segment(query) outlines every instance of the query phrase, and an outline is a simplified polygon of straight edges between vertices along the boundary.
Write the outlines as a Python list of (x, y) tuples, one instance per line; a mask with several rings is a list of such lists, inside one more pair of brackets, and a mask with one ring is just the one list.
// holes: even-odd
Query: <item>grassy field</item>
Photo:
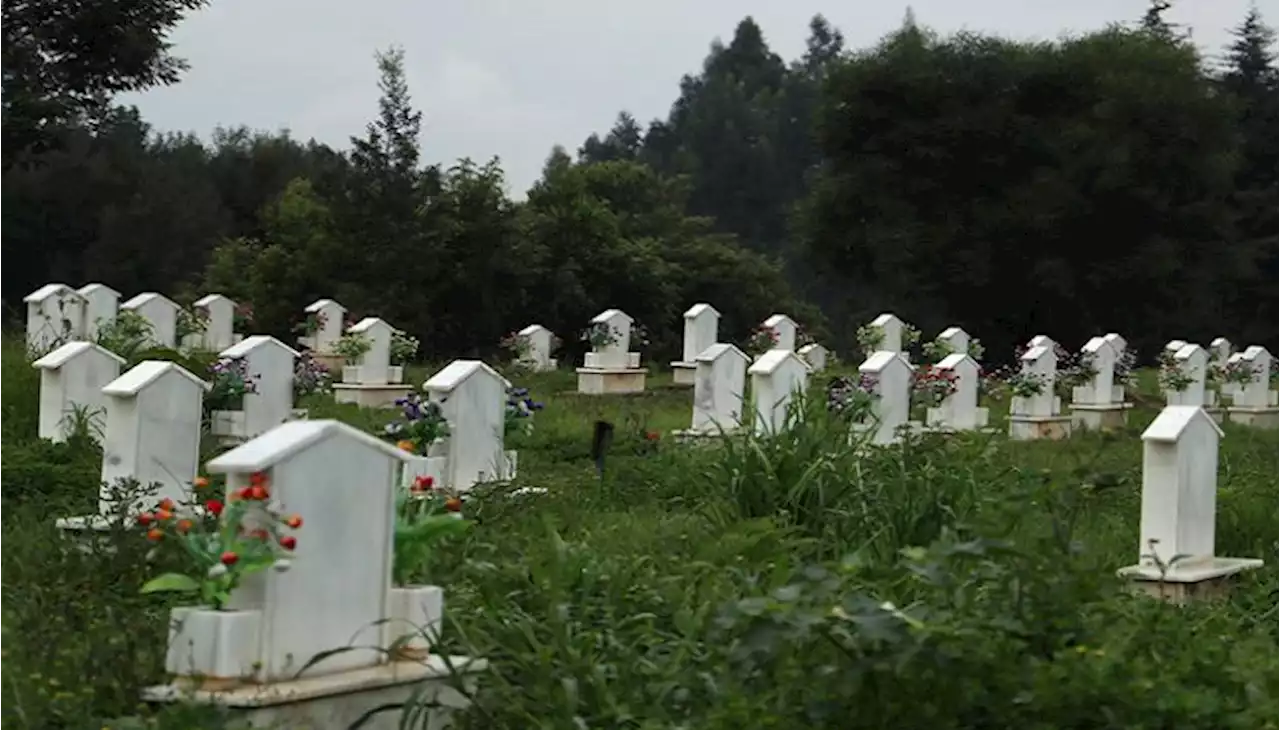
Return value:
[[(467, 503), (477, 527), (421, 565), (421, 578), (447, 587), (449, 650), (487, 657), (492, 664), (462, 728), (748, 728), (1233, 729), (1277, 727), (1277, 435), (1227, 426), (1220, 457), (1217, 540), (1220, 555), (1265, 558), (1268, 566), (1239, 580), (1230, 601), (1178, 608), (1126, 595), (1113, 571), (1137, 559), (1141, 447), (1137, 436), (1155, 414), (1152, 384), (1145, 381), (1127, 432), (1058, 442), (1010, 443), (1001, 436), (929, 437), (858, 457), (846, 448), (841, 422), (818, 412), (771, 440), (745, 436), (706, 446), (677, 446), (668, 433), (689, 424), (691, 397), (659, 374), (643, 396), (604, 399), (576, 396), (572, 372), (519, 379), (545, 404), (532, 434), (518, 436), (521, 476), (514, 486), (545, 486), (546, 496), (511, 499), (493, 493)], [(38, 378), (13, 345), (5, 345), (0, 399), (3, 410), (3, 724), (5, 728), (121, 728), (110, 719), (132, 715), (136, 726), (189, 730), (225, 726), (207, 710), (172, 709), (156, 715), (138, 705), (138, 688), (162, 679), (167, 603), (137, 593), (149, 570), (137, 534), (120, 533), (113, 555), (82, 554), (58, 539), (52, 520), (93, 510), (101, 455), (91, 442), (52, 447), (35, 440)], [(616, 424), (617, 434), (602, 477), (589, 459), (592, 424), (599, 418)], [(335, 417), (374, 430), (390, 417), (314, 401), (312, 417)]]

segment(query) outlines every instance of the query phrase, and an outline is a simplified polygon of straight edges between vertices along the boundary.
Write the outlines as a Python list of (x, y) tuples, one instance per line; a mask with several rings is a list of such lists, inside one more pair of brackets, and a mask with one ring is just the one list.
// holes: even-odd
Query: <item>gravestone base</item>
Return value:
[[(128, 530), (137, 523), (133, 522), (128, 525), (120, 525), (117, 518), (105, 515), (87, 515), (55, 519), (54, 525), (63, 538), (72, 542), (76, 549), (87, 554), (113, 554), (116, 548), (110, 541), (111, 536)], [(135, 533), (140, 537), (145, 530), (137, 528)]]
[[(428, 720), (422, 727), (443, 730), (451, 725), (450, 715), (468, 705), (467, 697), (452, 686), (450, 665), (461, 674), (468, 692), (474, 691), (478, 675), (487, 670), (487, 661), (457, 656), (446, 659), (432, 656), (425, 659), (393, 661), (376, 666), (318, 676), (265, 684), (244, 684), (227, 688), (197, 688), (181, 682), (144, 688), (141, 699), (152, 704), (185, 703), (221, 707), (229, 712), (232, 726), (258, 728), (288, 728), (292, 730), (347, 730), (371, 710), (380, 706), (408, 702), (416, 691), (421, 694), (413, 700), (434, 705), (426, 714)], [(393, 709), (377, 714), (360, 726), (364, 730), (392, 730), (399, 727), (402, 710)]]
[(993, 428), (988, 428), (989, 418), (989, 409), (984, 407), (975, 408), (967, 422), (955, 423), (947, 423), (943, 408), (928, 407), (925, 412), (924, 426), (920, 428), (920, 433), (939, 433), (946, 434), (964, 431), (974, 431), (987, 433), (994, 432)]
[(1278, 425), (1277, 420), (1278, 409), (1274, 407), (1264, 408), (1240, 407), (1231, 407), (1226, 409), (1228, 419), (1231, 423), (1258, 428), (1276, 429)]
[(1257, 559), (1227, 558), (1214, 557), (1179, 561), (1168, 567), (1162, 576), (1158, 566), (1143, 564), (1126, 567), (1118, 571), (1118, 575), (1131, 580), (1135, 591), (1180, 605), (1197, 600), (1211, 600), (1225, 597), (1229, 593), (1230, 578), (1237, 574), (1262, 567), (1264, 561)]
[(343, 383), (337, 383), (332, 386), (336, 403), (342, 404), (352, 404), (366, 408), (378, 408), (394, 406), (396, 400), (406, 398), (412, 391), (412, 386), (400, 384), (389, 384), (366, 385)]
[(608, 369), (577, 367), (578, 381), (578, 393), (590, 395), (607, 395), (640, 393), (644, 391), (647, 372), (646, 368)]
[(696, 363), (688, 362), (676, 361), (671, 363), (673, 374), (673, 383), (679, 385), (687, 385), (691, 386), (695, 384)]
[(1100, 431), (1120, 429), (1127, 425), (1128, 412), (1132, 409), (1133, 403), (1098, 405), (1090, 404), (1071, 404), (1071, 415), (1073, 427), (1080, 427), (1086, 430)]
[(1072, 420), (1071, 416), (1040, 416), (1018, 415), (1010, 414), (1009, 419), (1009, 439), (1014, 440), (1060, 440), (1068, 438), (1071, 434)]
[(1220, 425), (1223, 424), (1226, 419), (1227, 413), (1227, 409), (1223, 407), (1205, 407), (1203, 410), (1212, 418), (1214, 422)]
[(726, 435), (733, 433), (734, 429), (724, 429), (726, 430), (714, 429), (699, 430), (691, 429), (680, 429), (671, 432), (672, 437), (679, 443), (704, 443), (721, 438)]

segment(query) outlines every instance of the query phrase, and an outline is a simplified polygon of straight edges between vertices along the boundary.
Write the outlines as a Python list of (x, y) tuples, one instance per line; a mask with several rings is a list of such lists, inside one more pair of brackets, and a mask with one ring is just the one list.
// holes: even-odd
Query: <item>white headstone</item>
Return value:
[(1233, 354), (1232, 344), (1227, 338), (1219, 337), (1212, 340), (1209, 347), (1209, 353), (1211, 362), (1218, 364), (1225, 364), (1229, 357)]
[(1244, 385), (1233, 392), (1233, 406), (1240, 408), (1267, 408), (1273, 406), (1270, 402), (1270, 374), (1272, 355), (1262, 346), (1249, 346), (1241, 354), (1240, 360), (1252, 370), (1252, 379), (1248, 384)]
[(746, 393), (746, 372), (750, 359), (743, 351), (731, 344), (716, 342), (695, 357), (696, 369), (694, 388), (694, 400), (691, 430), (700, 433), (715, 433), (734, 430), (741, 425), (742, 407)]
[(1040, 418), (1049, 418), (1057, 416), (1059, 412), (1059, 401), (1055, 394), (1055, 389), (1057, 358), (1053, 342), (1049, 340), (1047, 345), (1039, 345), (1028, 348), (1020, 358), (1020, 367), (1023, 374), (1038, 380), (1042, 385), (1039, 393), (1028, 397), (1014, 396), (1011, 401), (1009, 413)]
[(890, 444), (898, 440), (898, 429), (910, 421), (910, 399), (913, 367), (900, 352), (881, 350), (872, 353), (858, 368), (860, 374), (873, 377), (875, 381), (872, 410), (874, 434), (872, 442), (876, 444)]
[(972, 430), (984, 427), (989, 423), (989, 409), (978, 407), (981, 367), (972, 357), (963, 352), (953, 352), (934, 366), (940, 370), (951, 372), (955, 377), (955, 390), (944, 398), (938, 408), (930, 408), (926, 417), (926, 424), (931, 427), (940, 426), (947, 429), (960, 430)]
[(1175, 353), (1184, 347), (1188, 344), (1186, 341), (1174, 339), (1165, 344), (1165, 350), (1171, 353)]
[[(1154, 554), (1167, 565), (1176, 556), (1213, 557), (1215, 546), (1216, 496), (1219, 440), (1223, 434), (1212, 418), (1198, 406), (1169, 406), (1164, 409), (1143, 433), (1143, 476), (1139, 556)], [(1149, 559), (1140, 559), (1140, 563), (1151, 563)]]
[(318, 327), (313, 335), (309, 336), (307, 344), (316, 352), (324, 354), (332, 353), (333, 346), (343, 334), (345, 325), (344, 318), (348, 310), (337, 302), (331, 299), (319, 299), (304, 308), (305, 314), (315, 316), (318, 321)]
[(82, 331), (87, 339), (94, 340), (100, 329), (113, 323), (118, 312), (120, 293), (102, 283), (91, 283), (81, 287), (78, 291), (85, 301)]
[(818, 373), (826, 369), (829, 352), (825, 346), (817, 343), (810, 343), (800, 348), (798, 353), (803, 360), (808, 364), (812, 372)]
[(105, 514), (114, 508), (106, 501), (110, 494), (109, 489), (119, 479), (135, 479), (143, 486), (159, 483), (159, 497), (180, 500), (188, 486), (197, 475), (202, 421), (202, 400), (210, 385), (171, 361), (144, 361), (101, 388), (106, 410), (103, 444), (102, 490), (100, 508)]
[(517, 334), (526, 344), (527, 350), (524, 356), (524, 360), (529, 367), (536, 372), (540, 372), (555, 369), (555, 362), (551, 355), (553, 347), (553, 333), (545, 327), (539, 324), (532, 324), (520, 330)]
[(619, 309), (608, 309), (593, 317), (590, 323), (592, 327), (607, 327), (612, 334), (613, 342), (599, 346), (593, 346), (592, 352), (585, 354), (584, 365), (588, 368), (611, 369), (624, 369), (638, 366), (638, 353), (630, 353), (631, 333), (634, 319)]
[(952, 326), (945, 329), (938, 335), (937, 340), (944, 344), (948, 348), (951, 353), (957, 353), (968, 354), (971, 339), (969, 334), (959, 327)]
[(497, 372), (479, 360), (455, 360), (426, 381), (423, 386), (430, 401), (439, 404), (442, 414), (450, 427), (447, 450), (446, 484), (456, 490), (465, 491), (481, 481), (505, 478), (509, 473), (509, 467), (505, 462), (504, 436), (506, 392), (510, 384)]
[(93, 432), (89, 434), (97, 438), (105, 423), (105, 397), (102, 393), (102, 388), (118, 377), (125, 361), (115, 354), (95, 344), (83, 340), (65, 344), (35, 361), (32, 365), (39, 369), (41, 377), (38, 433), (39, 437), (57, 442), (66, 440), (75, 424), (74, 420), (78, 413), (89, 418)]
[(64, 284), (52, 283), (41, 287), (24, 298), (27, 310), (26, 325), (26, 338), (28, 349), (42, 354), (55, 346), (80, 338), (84, 317), (84, 299), (77, 291)]
[(698, 355), (717, 342), (720, 313), (709, 304), (699, 303), (694, 305), (684, 313), (684, 328), (682, 361), (688, 363), (694, 362)]
[(1191, 380), (1182, 391), (1166, 390), (1167, 404), (1171, 406), (1180, 405), (1204, 406), (1206, 401), (1206, 381), (1208, 358), (1206, 351), (1197, 344), (1185, 344), (1173, 353), (1173, 361), (1179, 373)]
[(192, 306), (202, 314), (206, 327), (200, 338), (200, 343), (203, 349), (217, 352), (234, 345), (234, 322), (236, 302), (220, 294), (210, 294), (195, 301)]
[[(353, 367), (344, 368), (343, 382), (366, 385), (381, 385), (389, 383), (390, 353), (391, 340), (395, 331), (389, 324), (377, 317), (368, 317), (346, 329), (348, 334), (363, 336), (370, 342), (370, 348)], [(354, 381), (348, 379), (350, 375), (355, 375)]]
[(755, 412), (754, 429), (757, 434), (769, 434), (780, 430), (786, 426), (789, 406), (795, 393), (804, 391), (807, 386), (808, 367), (792, 349), (775, 349), (764, 353), (749, 367), (748, 372), (751, 377), (751, 388)]
[(1116, 359), (1118, 361), (1123, 358), (1127, 350), (1127, 342), (1122, 336), (1117, 333), (1107, 333), (1103, 338), (1112, 348), (1115, 353)]
[(245, 394), (243, 401), (245, 436), (252, 439), (289, 419), (293, 408), (293, 383), (297, 352), (277, 339), (267, 335), (254, 335), (220, 352), (219, 357), (244, 361), (246, 374), (256, 382), (255, 392)]
[(228, 609), (256, 614), (258, 640), (248, 642), (243, 659), (257, 670), (259, 681), (293, 680), (308, 660), (321, 653), (350, 645), (363, 647), (337, 653), (315, 667), (309, 674), (325, 674), (378, 665), (386, 661), (386, 652), (370, 646), (379, 642), (381, 631), (376, 625), (388, 617), (398, 466), (408, 456), (392, 446), (350, 426), (331, 420), (290, 421), (208, 462), (208, 472), (227, 475), (228, 494), (247, 485), (253, 473), (267, 474), (272, 498), (304, 521), (288, 571), (265, 570), (249, 576), (231, 596)]
[(798, 326), (796, 322), (786, 314), (775, 313), (762, 322), (763, 327), (772, 330), (776, 337), (776, 343), (774, 349), (793, 351), (796, 349), (796, 341)]
[(1032, 337), (1027, 344), (1027, 349), (1038, 347), (1045, 347), (1053, 351), (1057, 347), (1057, 343), (1047, 336), (1042, 334)]
[(903, 352), (904, 342), (905, 323), (893, 313), (882, 313), (872, 320), (870, 326), (878, 329), (881, 334), (881, 340), (874, 350), (898, 353)]
[(1087, 384), (1073, 387), (1073, 404), (1104, 406), (1114, 404), (1114, 375), (1116, 360), (1116, 352), (1103, 337), (1092, 337), (1081, 349), (1084, 358), (1096, 372)]
[(150, 324), (152, 336), (158, 346), (173, 348), (177, 346), (176, 337), (177, 321), (181, 307), (163, 295), (153, 292), (147, 292), (135, 296), (120, 305), (120, 310), (133, 311), (144, 319)]

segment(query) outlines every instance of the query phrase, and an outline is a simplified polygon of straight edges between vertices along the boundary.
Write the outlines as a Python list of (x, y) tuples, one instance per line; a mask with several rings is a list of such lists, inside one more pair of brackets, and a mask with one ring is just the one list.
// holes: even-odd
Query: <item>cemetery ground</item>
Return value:
[[(1003, 404), (990, 404), (997, 433), (926, 437), (859, 456), (843, 446), (840, 422), (811, 406), (804, 422), (768, 440), (747, 436), (677, 445), (670, 432), (689, 426), (691, 391), (672, 387), (665, 369), (651, 366), (650, 391), (638, 396), (598, 398), (575, 395), (572, 371), (515, 378), (545, 404), (532, 430), (507, 445), (520, 451), (520, 476), (512, 486), (473, 492), (464, 509), (474, 528), (433, 555), (417, 577), (446, 587), (446, 652), (486, 657), (492, 664), (460, 728), (1203, 728), (1217, 730), (1275, 728), (1277, 715), (1277, 465), (1275, 432), (1226, 425), (1220, 453), (1217, 529), (1218, 554), (1267, 557), (1265, 568), (1237, 577), (1230, 600), (1175, 606), (1128, 594), (1114, 571), (1137, 560), (1142, 430), (1159, 409), (1155, 386), (1146, 372), (1127, 431), (1108, 435), (1082, 434), (1060, 442), (1009, 442), (1003, 435)], [(88, 555), (55, 533), (55, 518), (94, 511), (102, 455), (85, 435), (59, 446), (37, 441), (38, 375), (10, 339), (2, 359), (3, 452), (3, 723), (5, 728), (230, 728), (208, 708), (169, 707), (159, 713), (139, 705), (139, 688), (163, 679), (167, 603), (137, 590), (155, 572), (137, 528), (110, 535), (111, 550)], [(393, 415), (334, 405), (330, 395), (307, 402), (312, 417), (335, 417), (374, 432)], [(590, 456), (594, 421), (609, 420), (617, 429), (601, 476)], [(513, 497), (505, 492), (520, 486), (544, 487), (547, 494)], [(431, 370), (415, 367), (407, 382), (421, 383)]]

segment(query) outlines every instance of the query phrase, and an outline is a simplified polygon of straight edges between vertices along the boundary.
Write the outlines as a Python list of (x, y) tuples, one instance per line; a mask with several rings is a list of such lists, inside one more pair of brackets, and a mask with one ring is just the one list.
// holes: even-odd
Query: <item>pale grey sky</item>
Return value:
[[(372, 53), (392, 45), (403, 45), (413, 103), (424, 112), (423, 149), (426, 161), (448, 163), (465, 156), (481, 161), (500, 156), (511, 192), (521, 199), (556, 142), (573, 152), (590, 132), (607, 130), (619, 110), (629, 110), (643, 123), (666, 116), (683, 74), (698, 71), (714, 37), (728, 41), (739, 19), (753, 15), (774, 51), (789, 61), (801, 54), (810, 16), (820, 12), (845, 33), (847, 46), (866, 47), (901, 24), (908, 3), (864, 1), (823, 4), (790, 0), (649, 0), (645, 2), (558, 0), (213, 0), (210, 7), (191, 16), (172, 34), (177, 54), (189, 60), (192, 68), (179, 84), (121, 98), (140, 107), (145, 119), (161, 130), (194, 132), (207, 139), (214, 127), (241, 125), (270, 130), (288, 128), (298, 139), (312, 138), (342, 148), (376, 115), (377, 75)], [(918, 23), (945, 34), (959, 30), (993, 32), (1016, 38), (1049, 38), (1140, 18), (1148, 0), (911, 0)], [(1180, 0), (1166, 17), (1186, 26), (1207, 53), (1218, 54), (1249, 7), (1249, 0)], [(1277, 5), (1261, 5), (1269, 24), (1276, 25)]]

